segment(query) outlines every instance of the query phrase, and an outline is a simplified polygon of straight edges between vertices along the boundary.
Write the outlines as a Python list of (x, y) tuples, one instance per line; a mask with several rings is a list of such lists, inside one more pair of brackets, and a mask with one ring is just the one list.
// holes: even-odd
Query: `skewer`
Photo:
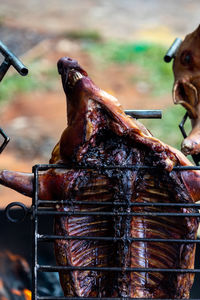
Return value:
[(162, 117), (162, 111), (160, 110), (125, 110), (125, 113), (128, 115), (137, 119), (161, 119)]

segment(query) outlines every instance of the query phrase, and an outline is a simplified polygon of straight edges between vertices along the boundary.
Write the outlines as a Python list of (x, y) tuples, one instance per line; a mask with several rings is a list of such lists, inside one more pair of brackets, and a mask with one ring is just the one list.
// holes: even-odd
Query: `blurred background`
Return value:
[[(117, 97), (125, 109), (163, 109), (163, 120), (141, 120), (155, 136), (167, 143), (180, 149), (182, 138), (178, 126), (185, 113), (183, 107), (173, 105), (171, 93), (173, 84), (172, 63), (167, 64), (163, 61), (163, 57), (171, 44), (176, 37), (184, 38), (185, 35), (193, 31), (200, 23), (200, 9), (199, 0), (72, 0), (0, 0), (0, 39), (10, 50), (16, 54), (29, 69), (29, 75), (23, 78), (11, 67), (0, 85), (0, 126), (12, 139), (0, 157), (0, 168), (25, 172), (32, 172), (32, 166), (39, 163), (48, 163), (53, 148), (67, 124), (65, 97), (57, 70), (57, 62), (60, 57), (67, 56), (77, 59), (93, 80), (96, 85)], [(1, 250), (5, 249), (21, 255), (30, 263), (32, 251), (31, 246), (31, 219), (27, 217), (25, 223), (11, 225), (5, 220), (4, 207), (14, 201), (20, 201), (29, 206), (33, 201), (21, 195), (0, 185), (0, 224)], [(3, 264), (7, 273), (5, 287), (9, 283), (12, 290), (19, 281), (21, 288), (21, 277), (13, 279), (13, 263), (20, 262), (19, 271), (24, 263), (23, 259), (7, 254), (7, 261), (4, 253), (0, 258), (0, 279)], [(60, 287), (57, 277), (51, 273), (55, 277), (45, 279), (43, 295), (59, 295)], [(27, 274), (30, 275), (30, 269), (25, 265), (26, 293), (23, 299), (30, 300), (30, 292), (31, 286), (27, 286)], [(43, 252), (42, 259), (53, 258), (53, 249), (47, 245)], [(48, 216), (43, 219), (44, 233), (53, 228)], [(192, 297), (199, 298), (199, 280), (193, 287)], [(1, 280), (0, 299), (2, 290), (3, 285)], [(0, 63), (4, 59), (0, 54)], [(191, 124), (186, 124), (189, 131)], [(7, 278), (11, 278), (10, 283)]]
[[(6, 44), (23, 62), (29, 69), (29, 75), (23, 78), (11, 67), (6, 76), (0, 84), (0, 125), (10, 137), (11, 141), (0, 157), (0, 168), (28, 172), (32, 172), (32, 166), (38, 163), (47, 163), (53, 147), (58, 140), (67, 123), (65, 98), (56, 66), (58, 59), (63, 56), (69, 56), (78, 60), (81, 65), (86, 69), (96, 85), (117, 97), (125, 109), (163, 109), (163, 120), (142, 121), (152, 132), (155, 136), (179, 149), (182, 138), (178, 126), (184, 114), (184, 110), (180, 107), (173, 105), (171, 93), (173, 83), (172, 64), (168, 64), (163, 61), (164, 54), (176, 37), (183, 37), (197, 27), (199, 23), (200, 8), (198, 0), (167, 0), (122, 0), (51, 0), (47, 1), (31, 0), (1, 0), (0, 5), (0, 40)], [(31, 205), (31, 200), (5, 188), (0, 186), (0, 202), (1, 208), (13, 201), (21, 201)]]

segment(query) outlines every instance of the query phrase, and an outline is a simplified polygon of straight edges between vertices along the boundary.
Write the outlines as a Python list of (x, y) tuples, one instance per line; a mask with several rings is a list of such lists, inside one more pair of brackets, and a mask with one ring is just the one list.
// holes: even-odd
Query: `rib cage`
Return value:
[[(123, 271), (126, 267), (135, 268), (188, 268), (193, 267), (195, 244), (189, 244), (153, 242), (129, 242), (129, 238), (146, 238), (173, 239), (196, 238), (197, 219), (193, 218), (189, 224), (187, 218), (179, 218), (178, 222), (176, 217), (124, 216), (76, 216), (56, 218), (56, 234), (68, 236), (107, 237), (117, 237), (123, 240), (114, 243), (110, 241), (66, 240), (57, 240), (55, 246), (58, 265), (64, 265), (80, 267), (86, 266), (101, 267), (120, 267)], [(67, 206), (59, 205), (58, 211), (111, 212), (116, 211), (116, 206), (103, 205), (107, 201), (115, 203), (126, 202), (125, 206), (117, 206), (117, 212), (141, 212), (161, 212), (160, 207), (130, 207), (129, 204), (134, 202), (147, 203), (162, 203), (190, 201), (184, 194), (184, 190), (180, 195), (182, 187), (179, 181), (180, 188), (174, 189), (174, 176), (166, 182), (165, 174), (161, 172), (157, 174), (149, 172), (120, 171), (116, 172), (96, 171), (87, 170), (78, 175), (66, 197), (74, 204)], [(136, 272), (76, 271), (72, 271), (68, 273), (61, 273), (60, 278), (63, 289), (66, 296), (93, 297), (120, 297), (143, 298), (188, 298), (194, 275), (188, 274), (171, 274), (159, 272)], [(91, 205), (77, 205), (75, 201), (96, 201), (103, 203), (97, 206)], [(182, 208), (170, 208), (165, 208), (165, 212), (187, 212)], [(186, 211), (192, 212), (191, 208)], [(189, 256), (190, 260), (185, 259)]]
[[(131, 267), (136, 268), (160, 268), (166, 269), (181, 268), (181, 254), (185, 245), (174, 243), (164, 243), (160, 242), (133, 242), (131, 245)], [(182, 218), (168, 217), (136, 217), (132, 219), (131, 228), (131, 236), (135, 238), (147, 238), (152, 239), (156, 238), (163, 239), (183, 239), (187, 236), (186, 221)], [(140, 298), (160, 298), (175, 297), (176, 286), (177, 284), (174, 276), (166, 273), (158, 272), (135, 272), (131, 274), (131, 297)], [(143, 182), (140, 182), (136, 189), (137, 195), (136, 202), (151, 202), (155, 203), (162, 202), (162, 203), (177, 202), (176, 198), (171, 191), (173, 186), (168, 183), (163, 184), (162, 180), (158, 181), (155, 174), (152, 177), (150, 174), (146, 174), (143, 178)], [(159, 207), (148, 207), (142, 208), (134, 208), (134, 211), (157, 212), (161, 211)], [(165, 208), (165, 212), (181, 212), (180, 209), (169, 208)], [(189, 294), (179, 289), (180, 297), (188, 298)], [(188, 280), (190, 276), (185, 274), (185, 280), (189, 282)], [(190, 250), (192, 254), (195, 246), (193, 245)], [(169, 275), (171, 279), (171, 283), (169, 286)]]
[[(99, 241), (72, 240), (70, 241), (57, 241), (55, 247), (57, 260), (59, 265), (108, 267), (115, 263), (111, 261), (113, 249), (111, 242)], [(66, 296), (86, 296), (111, 296), (112, 276), (109, 279), (104, 272), (86, 271), (74, 271), (69, 274), (60, 274), (61, 283)], [(56, 224), (56, 230), (57, 234), (72, 236), (90, 236), (94, 237), (113, 236), (113, 231), (112, 222), (108, 217), (92, 216), (72, 216), (67, 218), (65, 217), (57, 219)], [(80, 177), (73, 188), (72, 192), (73, 196), (69, 200), (80, 201), (90, 201), (92, 200), (101, 202), (112, 201), (112, 188), (107, 178), (97, 173), (86, 172), (88, 174), (84, 174), (86, 179), (81, 183), (79, 185)], [(66, 207), (60, 206), (59, 211), (68, 211), (71, 209), (79, 211), (88, 211), (90, 212), (107, 211), (108, 207), (101, 205), (97, 207), (85, 205), (75, 205), (72, 207)], [(67, 280), (70, 284), (66, 285)]]

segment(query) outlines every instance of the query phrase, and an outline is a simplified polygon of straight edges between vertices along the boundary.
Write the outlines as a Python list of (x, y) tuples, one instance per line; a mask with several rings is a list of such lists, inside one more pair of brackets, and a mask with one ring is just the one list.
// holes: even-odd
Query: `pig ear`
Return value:
[(185, 107), (188, 112), (190, 118), (197, 118), (196, 107), (198, 100), (197, 90), (195, 87), (195, 86), (188, 82), (178, 81), (176, 81), (173, 88), (173, 100), (175, 104), (181, 104)]

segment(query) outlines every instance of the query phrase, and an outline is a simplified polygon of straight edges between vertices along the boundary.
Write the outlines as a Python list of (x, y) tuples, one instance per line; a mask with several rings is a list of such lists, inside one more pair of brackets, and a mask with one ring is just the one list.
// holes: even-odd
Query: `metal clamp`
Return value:
[[(179, 123), (179, 128), (182, 134), (184, 139), (187, 137), (186, 130), (185, 132), (184, 126), (186, 121), (189, 116), (187, 112), (186, 112), (180, 124)], [(196, 165), (199, 166), (200, 158), (200, 154), (195, 154), (191, 155)]]
[(184, 125), (188, 117), (188, 113), (186, 112), (180, 124), (179, 123), (179, 128), (184, 138), (184, 140), (187, 136), (186, 131), (185, 133)]
[(9, 142), (10, 140), (10, 139), (5, 133), (1, 127), (0, 129), (0, 133), (4, 139), (4, 140), (1, 146), (0, 147), (0, 153), (2, 153), (2, 152), (5, 148)]
[[(27, 216), (28, 210), (28, 209), (23, 203), (19, 202), (13, 202), (11, 203), (6, 207), (5, 212), (7, 218), (10, 222), (15, 223), (19, 223), (23, 222), (26, 216)], [(21, 209), (22, 213), (22, 216), (18, 218), (15, 218), (11, 216), (11, 210), (13, 207), (17, 207)]]

